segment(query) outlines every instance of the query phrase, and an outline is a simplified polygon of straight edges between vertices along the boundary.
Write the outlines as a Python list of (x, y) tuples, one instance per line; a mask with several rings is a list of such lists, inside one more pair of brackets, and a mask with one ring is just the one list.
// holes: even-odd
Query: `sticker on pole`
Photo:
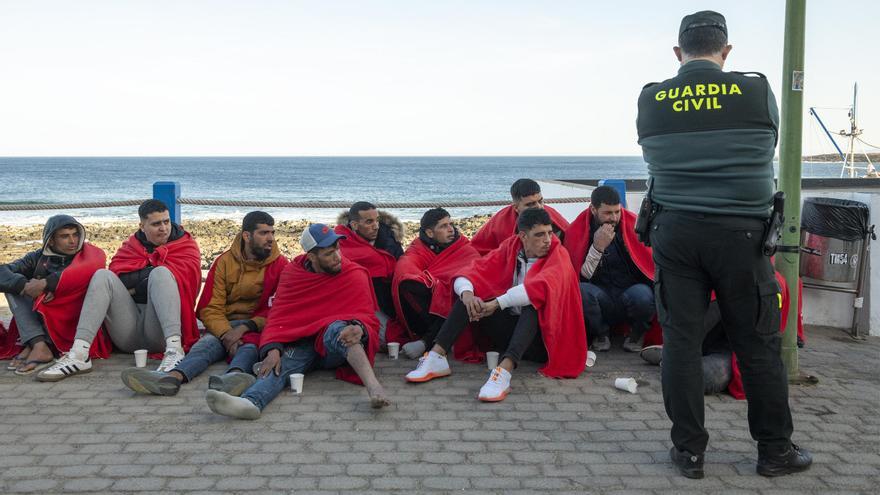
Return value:
[(803, 91), (804, 81), (804, 72), (795, 70), (792, 74), (792, 91)]

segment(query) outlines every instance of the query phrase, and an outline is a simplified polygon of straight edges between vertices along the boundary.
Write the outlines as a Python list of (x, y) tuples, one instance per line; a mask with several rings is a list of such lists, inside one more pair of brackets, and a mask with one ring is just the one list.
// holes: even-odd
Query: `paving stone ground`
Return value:
[[(369, 409), (363, 388), (334, 380), (328, 371), (308, 375), (301, 398), (284, 391), (257, 421), (237, 421), (211, 414), (204, 400), (208, 375), (223, 368), (217, 364), (174, 397), (138, 396), (122, 386), (119, 372), (134, 361), (131, 355), (117, 355), (96, 364), (93, 373), (48, 385), (0, 371), (0, 493), (337, 493), (341, 492), (380, 493), (462, 492), (473, 493), (629, 493), (633, 494), (744, 493), (776, 494), (879, 493), (880, 469), (880, 337), (854, 343), (840, 330), (817, 328), (808, 330), (808, 347), (800, 352), (801, 368), (820, 378), (819, 385), (791, 387), (791, 400), (795, 423), (794, 441), (814, 452), (815, 465), (807, 472), (772, 480), (754, 474), (755, 446), (747, 431), (746, 404), (724, 395), (706, 397), (706, 423), (711, 435), (704, 480), (694, 481), (675, 475), (667, 459), (669, 422), (663, 409), (658, 370), (619, 350), (600, 355), (597, 365), (576, 381), (539, 378), (534, 365), (526, 363), (514, 374), (513, 393), (501, 404), (483, 404), (474, 399), (487, 374), (483, 365), (453, 363), (454, 376), (417, 386), (402, 381), (414, 362), (377, 357), (377, 368), (396, 405), (379, 412)], [(640, 381), (637, 395), (613, 389), (614, 377), (633, 376)]]

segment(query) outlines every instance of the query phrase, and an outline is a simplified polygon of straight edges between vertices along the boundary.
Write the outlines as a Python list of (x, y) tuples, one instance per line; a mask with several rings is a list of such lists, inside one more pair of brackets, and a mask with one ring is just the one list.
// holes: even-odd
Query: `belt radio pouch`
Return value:
[(773, 206), (771, 216), (766, 227), (762, 247), (762, 251), (765, 256), (772, 256), (776, 253), (778, 243), (781, 237), (784, 220), (784, 214), (785, 192), (779, 191), (773, 196)]
[(649, 184), (645, 195), (642, 201), (634, 228), (639, 241), (649, 248), (651, 245), (649, 232), (650, 230), (650, 224), (654, 217), (657, 211), (657, 205), (652, 202), (651, 195), (653, 183), (649, 179)]

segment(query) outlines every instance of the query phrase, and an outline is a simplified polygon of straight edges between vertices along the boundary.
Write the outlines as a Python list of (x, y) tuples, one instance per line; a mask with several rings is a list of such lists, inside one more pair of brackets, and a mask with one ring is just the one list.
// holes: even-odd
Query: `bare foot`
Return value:
[(49, 347), (44, 341), (36, 343), (28, 356), (28, 360), (48, 361), (54, 358), (52, 351)]
[(31, 351), (31, 347), (24, 347), (21, 352), (10, 361), (8, 369), (14, 370), (20, 367), (24, 364), (27, 359), (29, 354)]
[(387, 397), (384, 389), (379, 383), (374, 386), (368, 387), (367, 391), (370, 397), (370, 401), (372, 409), (380, 409), (391, 405), (390, 401)]

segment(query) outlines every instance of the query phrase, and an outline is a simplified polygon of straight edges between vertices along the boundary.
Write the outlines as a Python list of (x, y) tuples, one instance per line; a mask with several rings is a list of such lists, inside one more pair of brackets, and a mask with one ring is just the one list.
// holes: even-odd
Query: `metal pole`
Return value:
[(797, 324), (799, 260), (801, 193), (803, 104), (805, 16), (806, 0), (786, 0), (784, 50), (782, 82), (782, 105), (781, 112), (779, 189), (786, 193), (786, 220), (782, 238), (782, 245), (789, 248), (777, 254), (775, 260), (776, 267), (785, 278), (789, 288), (790, 300), (786, 329), (783, 336), (781, 354), (789, 379), (799, 376), (797, 337)]

